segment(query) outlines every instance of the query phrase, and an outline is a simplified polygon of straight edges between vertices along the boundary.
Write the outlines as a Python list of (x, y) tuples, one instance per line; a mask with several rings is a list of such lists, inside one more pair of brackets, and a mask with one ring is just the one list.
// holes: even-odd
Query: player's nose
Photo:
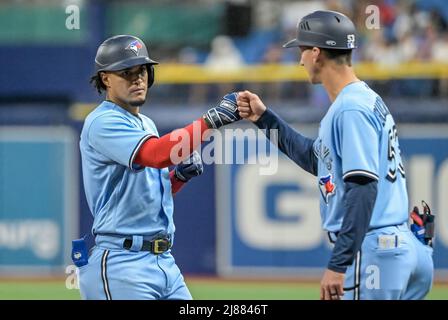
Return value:
[(144, 84), (143, 77), (137, 77), (133, 79), (132, 84), (134, 84), (140, 87)]

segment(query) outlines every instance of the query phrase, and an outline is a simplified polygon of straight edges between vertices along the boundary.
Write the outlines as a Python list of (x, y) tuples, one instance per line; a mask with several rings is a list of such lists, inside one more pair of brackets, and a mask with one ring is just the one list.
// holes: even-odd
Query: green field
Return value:
[[(256, 300), (306, 300), (318, 299), (319, 295), (319, 283), (281, 282), (232, 281), (218, 280), (212, 279), (208, 280), (193, 278), (187, 278), (186, 281), (195, 300), (237, 300), (241, 299)], [(10, 280), (4, 281), (0, 281), (0, 300), (8, 299), (21, 300), (25, 299), (28, 300), (40, 299), (49, 300), (65, 300), (80, 299), (79, 291), (75, 289), (71, 290), (66, 289), (65, 284), (65, 280), (54, 280), (40, 281), (36, 280), (30, 281), (21, 280), (15, 281)], [(426, 299), (448, 299), (448, 285), (436, 285)]]

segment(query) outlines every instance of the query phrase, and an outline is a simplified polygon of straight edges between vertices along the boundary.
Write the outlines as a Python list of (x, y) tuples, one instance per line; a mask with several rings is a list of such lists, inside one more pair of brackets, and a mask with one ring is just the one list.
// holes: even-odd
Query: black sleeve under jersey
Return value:
[(345, 181), (345, 193), (343, 198), (343, 202), (345, 213), (341, 229), (338, 234), (335, 245), (333, 249), (331, 258), (328, 264), (327, 268), (333, 271), (338, 272), (345, 273), (346, 269), (352, 264), (357, 253), (360, 249), (366, 233), (368, 230), (377, 194), (377, 181), (373, 179), (363, 176), (352, 176)]
[(268, 139), (272, 141), (271, 132), (270, 130), (277, 130), (278, 144), (278, 148), (292, 160), (302, 168), (315, 176), (317, 175), (317, 158), (314, 153), (313, 146), (314, 140), (304, 136), (292, 128), (282, 119), (270, 109), (267, 109), (255, 124), (258, 128), (267, 130), (265, 133)]

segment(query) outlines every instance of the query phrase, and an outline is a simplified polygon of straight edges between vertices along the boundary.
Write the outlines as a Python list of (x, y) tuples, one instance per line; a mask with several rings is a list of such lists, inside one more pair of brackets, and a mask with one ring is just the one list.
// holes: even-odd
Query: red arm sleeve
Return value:
[(185, 184), (185, 182), (183, 182), (177, 179), (174, 174), (174, 170), (170, 171), (170, 178), (172, 189), (172, 194), (175, 195)]
[[(202, 117), (184, 128), (175, 130), (159, 138), (155, 137), (150, 138), (142, 144), (135, 158), (134, 163), (147, 167), (159, 168), (163, 168), (175, 165), (180, 162), (180, 160), (175, 163), (171, 160), (170, 156), (173, 148), (174, 147), (181, 143), (182, 137), (188, 135), (189, 139), (189, 148), (180, 148), (178, 155), (180, 159), (184, 159), (194, 151), (203, 141), (203, 133), (209, 128)], [(200, 132), (200, 137), (196, 137), (194, 134), (194, 128), (199, 126)], [(171, 141), (172, 134), (178, 135), (178, 139)]]

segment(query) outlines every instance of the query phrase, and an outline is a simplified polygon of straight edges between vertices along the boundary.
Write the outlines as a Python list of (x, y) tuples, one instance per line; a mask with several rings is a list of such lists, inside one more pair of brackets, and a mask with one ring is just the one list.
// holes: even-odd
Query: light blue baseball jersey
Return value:
[(132, 163), (141, 145), (149, 138), (158, 135), (154, 122), (149, 118), (141, 114), (135, 116), (112, 102), (104, 101), (93, 111), (86, 118), (81, 134), (80, 145), (84, 186), (87, 201), (94, 218), (92, 233), (98, 234), (137, 235), (149, 236), (161, 234), (173, 235), (175, 228), (173, 221), (173, 201), (168, 168), (161, 169), (142, 167)]
[(344, 179), (353, 175), (362, 175), (378, 180), (378, 192), (370, 224), (370, 228), (401, 224), (408, 220), (408, 198), (406, 188), (405, 174), (400, 154), (396, 127), (393, 119), (388, 109), (380, 97), (362, 81), (349, 83), (339, 94), (320, 123), (319, 136), (314, 143), (314, 152), (318, 159), (318, 169), (319, 187), (321, 192), (320, 205), (322, 222), (324, 230), (335, 232), (340, 230), (346, 209), (344, 205)]

